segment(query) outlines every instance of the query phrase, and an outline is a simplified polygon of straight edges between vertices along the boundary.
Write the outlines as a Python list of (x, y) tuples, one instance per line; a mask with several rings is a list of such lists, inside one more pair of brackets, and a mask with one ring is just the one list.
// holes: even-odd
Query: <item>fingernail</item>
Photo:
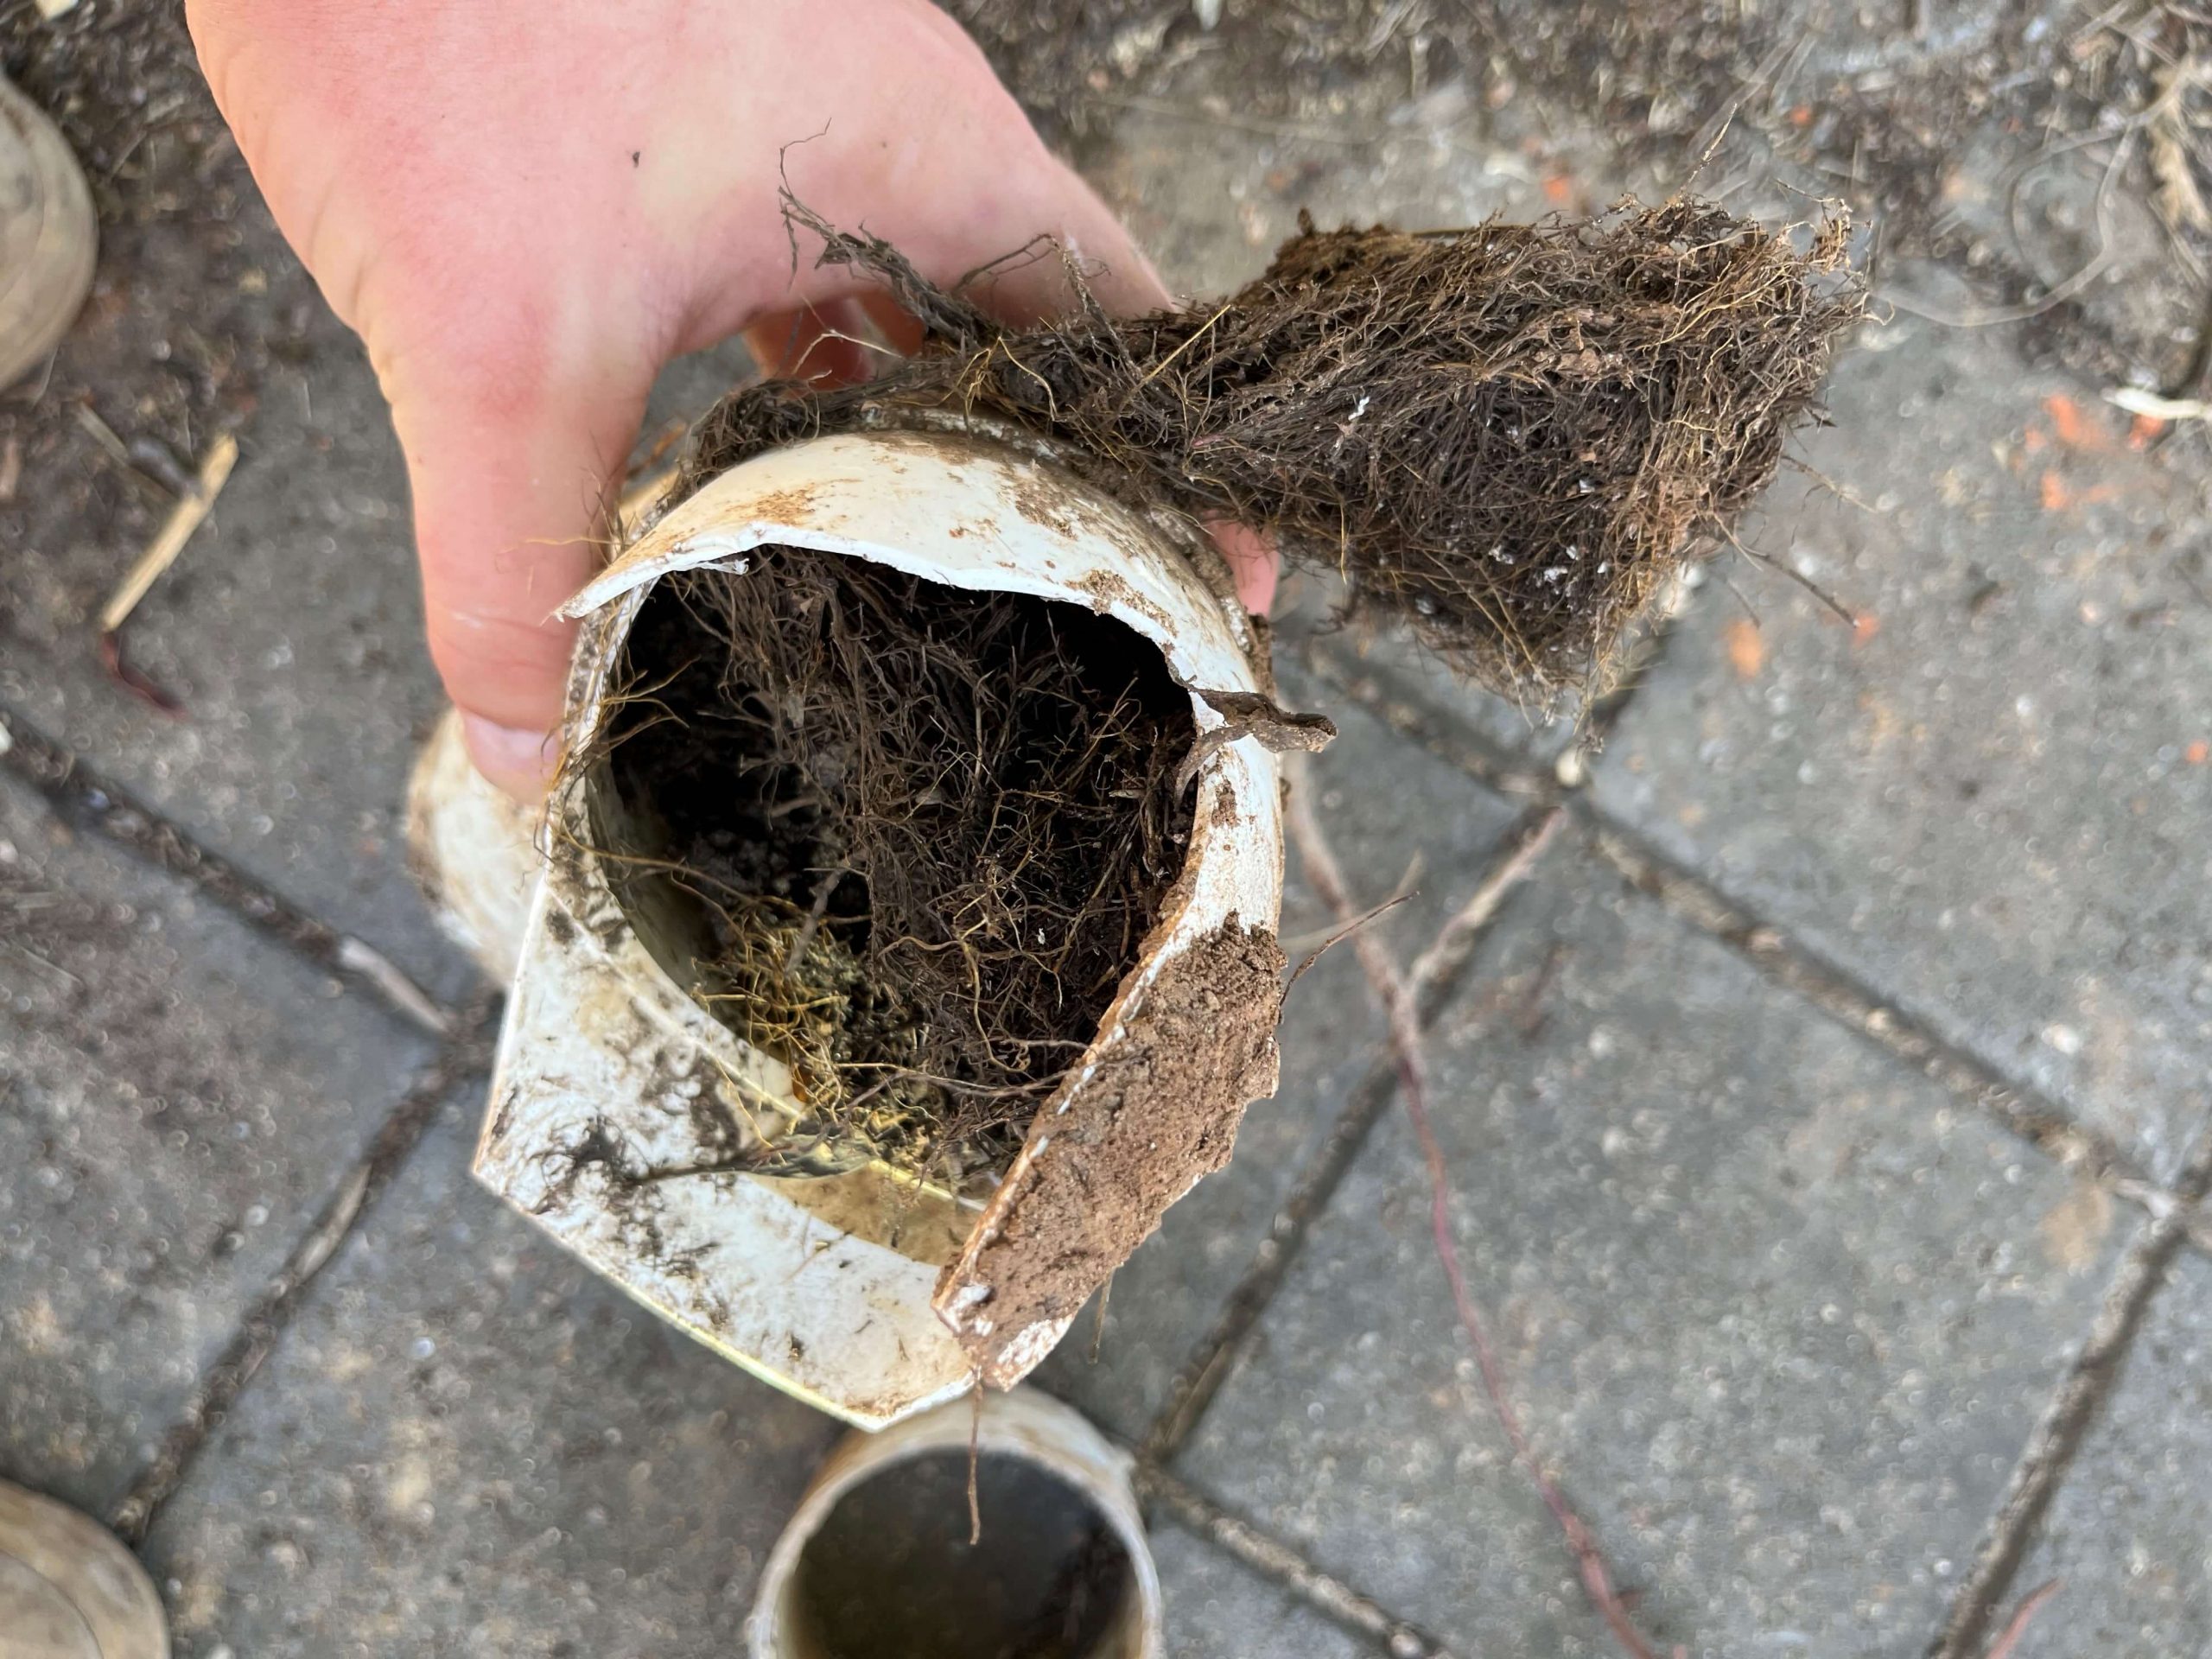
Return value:
[(530, 804), (542, 799), (548, 791), (558, 766), (558, 747), (555, 733), (510, 727), (465, 711), (461, 717), (464, 739), (473, 763), (486, 778), (518, 799)]

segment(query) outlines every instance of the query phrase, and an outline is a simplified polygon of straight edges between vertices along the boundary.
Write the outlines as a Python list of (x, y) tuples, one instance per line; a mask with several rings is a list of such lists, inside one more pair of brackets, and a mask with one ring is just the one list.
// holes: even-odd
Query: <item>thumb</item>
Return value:
[(651, 383), (651, 365), (641, 359), (563, 374), (438, 371), (401, 378), (391, 389), (394, 419), (410, 470), (429, 650), (448, 690), (461, 713), (470, 754), (483, 774), (519, 799), (541, 798), (559, 761), (556, 739), (575, 627), (554, 614), (597, 570), (626, 461), (637, 436)]

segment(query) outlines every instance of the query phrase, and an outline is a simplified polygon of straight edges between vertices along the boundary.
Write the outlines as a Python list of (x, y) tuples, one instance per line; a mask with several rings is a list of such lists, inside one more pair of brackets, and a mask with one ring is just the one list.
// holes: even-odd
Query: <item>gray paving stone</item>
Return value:
[(481, 1654), (507, 1659), (643, 1653), (666, 1659), (736, 1653), (758, 1569), (839, 1425), (754, 1380), (626, 1300), (473, 1185), (465, 1169), (481, 1108), (480, 1089), (447, 1107), (394, 1185), (319, 1280), (299, 1315), (157, 1521), (145, 1554), (168, 1594), (182, 1656), (374, 1656)]
[[(2202, 560), (2208, 527), (2193, 480), (2126, 451), (2117, 420), (2085, 390), (2022, 370), (1993, 337), (1902, 321), (1839, 365), (1830, 398), (1835, 426), (1805, 441), (1806, 461), (1838, 489), (1782, 488), (1748, 537), (1872, 617), (1877, 632), (1857, 639), (1796, 587), (1741, 563), (1721, 569), (1758, 609), (1757, 626), (1726, 586), (1710, 583), (1596, 769), (1597, 799), (1683, 861), (1999, 1069), (2039, 1084), (2142, 1161), (2169, 1171), (2212, 1071), (2212, 854), (2202, 830), (2212, 808), (2212, 612)], [(2068, 448), (2044, 400), (2070, 397), (2091, 448)]]
[(1256, 1575), (1240, 1562), (1178, 1526), (1169, 1522), (1154, 1530), (1149, 1540), (1161, 1578), (1166, 1611), (1166, 1651), (1172, 1659), (1351, 1659), (1371, 1650), (1288, 1591)]
[[(1290, 989), (1281, 1029), (1281, 1089), (1246, 1114), (1232, 1161), (1170, 1209), (1159, 1231), (1116, 1276), (1096, 1362), (1091, 1363), (1092, 1314), (1082, 1316), (1039, 1379), (1116, 1433), (1135, 1438), (1166, 1400), (1168, 1386), (1252, 1258), (1281, 1203), (1379, 1050), (1382, 1030), (1351, 950), (1332, 950)], [(1375, 923), (1402, 960), (1409, 960), (1480, 880), (1513, 819), (1515, 809), (1459, 771), (1429, 758), (1365, 715), (1290, 670), (1283, 694), (1298, 709), (1325, 712), (1339, 724), (1340, 738), (1313, 760), (1313, 782), (1336, 830), (1338, 853), (1362, 903), (1381, 902), (1413, 873), (1417, 895)], [(1331, 932), (1331, 916), (1298, 877), (1294, 856), (1282, 926), (1287, 951), (1295, 963)]]
[(170, 880), (90, 839), (76, 839), (19, 785), (0, 774), (0, 1473), (97, 1510), (111, 1503), (178, 1413), (200, 1373), (227, 1344), (241, 1316), (331, 1194), (430, 1048), (425, 1039)]
[(2021, 1595), (2055, 1578), (2063, 1581), (2015, 1650), (2018, 1659), (2060, 1659), (2091, 1654), (2130, 1659), (2212, 1652), (2212, 1261), (2185, 1251), (2149, 1312), (2100, 1418), (2086, 1437), (2013, 1582)]
[(13, 604), (0, 631), (0, 701), (289, 899), (385, 951), (440, 995), (457, 995), (472, 973), (436, 933), (404, 870), (401, 799), (416, 748), (442, 703), (423, 645), (399, 455), (372, 376), (350, 336), (326, 316), (310, 325), (303, 365), (286, 372), (240, 433), (241, 459), (214, 514), (136, 613), (125, 634), (130, 662), (183, 707), (173, 718), (134, 698), (102, 671), (90, 621), (135, 550), (136, 538), (89, 539), (80, 518), (65, 514), (33, 524), (10, 556)]
[[(1455, 1184), (1456, 1236), (1538, 1452), (1599, 1535), (1656, 1640), (1702, 1654), (1917, 1652), (2012, 1465), (2025, 1429), (2087, 1322), (2122, 1232), (2104, 1200), (1859, 1039), (1758, 979), (1741, 960), (1580, 861), (1555, 861), (1478, 960), (1479, 976), (1439, 1027), (1433, 1116)], [(1404, 1616), (1471, 1651), (1580, 1655), (1611, 1651), (1553, 1525), (1510, 1459), (1458, 1328), (1429, 1233), (1427, 1181), (1412, 1133), (1396, 1113), (1381, 1124), (1180, 1465), (1186, 1477)]]

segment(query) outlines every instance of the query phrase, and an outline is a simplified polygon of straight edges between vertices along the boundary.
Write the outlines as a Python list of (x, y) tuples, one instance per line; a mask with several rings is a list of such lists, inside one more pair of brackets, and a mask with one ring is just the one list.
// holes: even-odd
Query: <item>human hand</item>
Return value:
[[(518, 798), (535, 799), (549, 779), (572, 632), (551, 614), (592, 574), (655, 373), (671, 359), (743, 331), (769, 372), (870, 374), (852, 346), (815, 346), (789, 313), (844, 324), (858, 292), (849, 272), (793, 270), (777, 194), (785, 145), (797, 191), (830, 221), (884, 236), (941, 283), (1049, 232), (1097, 270), (1094, 289), (1109, 310), (1136, 313), (1168, 303), (1160, 281), (1103, 203), (1047, 151), (965, 34), (925, 0), (188, 0), (188, 16), (208, 81), (282, 229), (341, 319), (362, 335), (395, 421), (410, 474), (429, 644), (480, 770)], [(1012, 268), (977, 298), (1012, 321), (1047, 315), (1069, 299), (1056, 261)], [(1245, 603), (1264, 611), (1274, 585), (1273, 557), (1255, 537), (1224, 534)]]

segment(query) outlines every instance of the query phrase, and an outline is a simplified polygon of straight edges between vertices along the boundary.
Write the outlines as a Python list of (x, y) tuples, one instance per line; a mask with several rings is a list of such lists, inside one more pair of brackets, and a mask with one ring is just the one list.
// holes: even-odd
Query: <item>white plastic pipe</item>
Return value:
[[(770, 1554), (747, 1626), (750, 1659), (858, 1659), (858, 1656), (829, 1656), (819, 1649), (804, 1601), (801, 1567), (806, 1552), (841, 1501), (868, 1481), (898, 1478), (900, 1466), (931, 1454), (969, 1455), (972, 1435), (979, 1456), (1014, 1458), (1032, 1465), (1062, 1483), (1106, 1522), (1129, 1562), (1128, 1591), (1097, 1643), (1074, 1659), (1158, 1659), (1163, 1649), (1162, 1592), (1130, 1479), (1131, 1460), (1071, 1408), (1030, 1389), (983, 1395), (978, 1424), (974, 1402), (961, 1401), (912, 1418), (880, 1433), (849, 1435), (826, 1461)], [(987, 1511), (980, 1550), (992, 1548), (991, 1522)]]

